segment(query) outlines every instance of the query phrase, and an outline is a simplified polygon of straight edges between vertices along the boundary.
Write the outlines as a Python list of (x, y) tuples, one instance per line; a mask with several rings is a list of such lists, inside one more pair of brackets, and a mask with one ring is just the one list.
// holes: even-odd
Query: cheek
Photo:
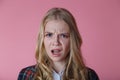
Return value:
[(44, 46), (46, 50), (48, 46), (48, 42), (45, 38), (44, 41)]
[(50, 49), (50, 40), (46, 39), (44, 39), (44, 46), (47, 52), (48, 49)]
[(65, 41), (63, 42), (63, 46), (66, 52), (67, 50), (67, 53), (70, 49), (70, 40)]

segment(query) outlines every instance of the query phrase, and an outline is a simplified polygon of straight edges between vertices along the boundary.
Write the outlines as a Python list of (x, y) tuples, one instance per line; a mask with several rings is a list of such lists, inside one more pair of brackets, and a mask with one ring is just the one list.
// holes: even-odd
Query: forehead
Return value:
[(68, 24), (63, 20), (50, 20), (52, 21), (48, 21), (45, 26), (45, 32), (69, 32), (70, 31), (69, 28)]

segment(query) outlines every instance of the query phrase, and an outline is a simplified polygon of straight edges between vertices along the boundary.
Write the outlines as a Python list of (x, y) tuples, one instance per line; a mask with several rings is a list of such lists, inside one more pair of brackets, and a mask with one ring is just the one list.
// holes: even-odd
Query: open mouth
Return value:
[(59, 49), (53, 49), (55, 50), (51, 50), (52, 55), (57, 57), (61, 55), (60, 51), (61, 53), (61, 50)]

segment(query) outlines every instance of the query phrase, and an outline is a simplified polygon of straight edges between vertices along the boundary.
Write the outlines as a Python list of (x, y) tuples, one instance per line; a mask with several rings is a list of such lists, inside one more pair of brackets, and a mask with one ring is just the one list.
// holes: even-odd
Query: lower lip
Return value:
[(62, 54), (59, 53), (53, 54), (53, 53), (51, 54), (55, 57), (58, 57)]

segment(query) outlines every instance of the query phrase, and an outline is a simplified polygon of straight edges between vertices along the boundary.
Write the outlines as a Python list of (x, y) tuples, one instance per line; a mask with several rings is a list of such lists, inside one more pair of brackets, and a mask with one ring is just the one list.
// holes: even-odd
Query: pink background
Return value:
[(49, 9), (53, 7), (62, 7), (66, 8), (71, 11), (74, 16), (75, 17), (81, 34), (83, 39), (83, 44), (82, 48), (83, 54), (86, 64), (87, 65), (95, 70), (99, 76), (101, 80), (120, 80), (120, 64), (119, 60), (120, 56), (120, 0), (69, 0), (0, 0), (0, 80), (17, 80), (18, 74), (21, 69), (25, 67), (30, 65), (35, 64), (35, 57), (34, 59), (36, 42), (40, 22), (44, 14)]

